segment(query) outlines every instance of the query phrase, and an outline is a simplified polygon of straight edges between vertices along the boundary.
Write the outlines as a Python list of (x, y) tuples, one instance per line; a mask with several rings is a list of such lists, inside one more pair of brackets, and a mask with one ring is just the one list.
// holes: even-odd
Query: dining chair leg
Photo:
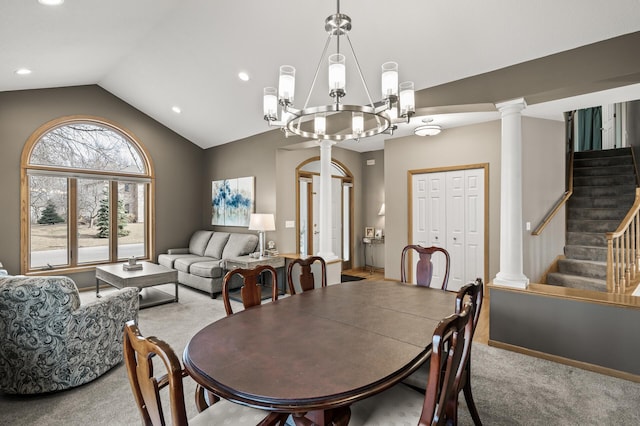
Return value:
[(463, 387), (463, 391), (466, 403), (469, 411), (474, 422), (474, 426), (482, 426), (482, 423), (474, 401), (471, 388), (470, 365), (467, 365), (466, 374), (466, 379), (465, 383)]

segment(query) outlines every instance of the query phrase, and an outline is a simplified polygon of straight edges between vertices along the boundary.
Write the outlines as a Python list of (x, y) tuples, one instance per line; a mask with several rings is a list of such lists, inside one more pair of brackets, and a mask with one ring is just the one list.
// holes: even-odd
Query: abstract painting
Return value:
[(254, 191), (254, 177), (244, 177), (212, 181), (212, 225), (229, 226), (248, 227), (251, 213), (253, 213), (255, 208)]

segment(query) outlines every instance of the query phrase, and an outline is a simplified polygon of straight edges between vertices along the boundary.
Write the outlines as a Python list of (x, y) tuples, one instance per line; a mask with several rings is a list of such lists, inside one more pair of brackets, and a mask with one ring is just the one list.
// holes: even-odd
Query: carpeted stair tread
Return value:
[(579, 151), (574, 153), (574, 159), (577, 160), (600, 158), (619, 157), (627, 157), (631, 158), (631, 148), (622, 148), (603, 150)]
[(585, 196), (587, 195), (579, 196), (575, 196), (575, 194), (571, 196), (568, 202), (569, 209), (578, 208), (623, 208), (627, 210), (632, 206), (635, 199), (634, 195), (632, 193), (628, 195), (624, 195), (603, 197)]
[(565, 256), (571, 259), (586, 260), (590, 260), (602, 262), (606, 262), (607, 256), (607, 248), (605, 247), (586, 246), (576, 245), (566, 245), (565, 248)]
[(600, 220), (578, 219), (567, 219), (567, 230), (570, 232), (612, 232), (616, 230), (621, 220)]
[(574, 168), (574, 176), (578, 177), (593, 176), (591, 177), (599, 176), (603, 176), (622, 175), (630, 177), (631, 179), (635, 179), (634, 168), (632, 163), (628, 164), (618, 165), (597, 166), (593, 165), (586, 167), (580, 167)]
[(623, 219), (628, 212), (628, 208), (625, 209), (619, 208), (569, 208), (568, 217), (572, 219), (606, 220), (615, 220), (619, 221)]
[(572, 259), (565, 258), (558, 261), (558, 272), (563, 274), (572, 275), (576, 275), (604, 280), (606, 279), (607, 266), (606, 262), (588, 260)]
[(607, 243), (606, 234), (601, 232), (596, 233), (586, 232), (567, 232), (566, 241), (566, 245), (579, 245), (599, 247), (606, 247)]
[(598, 291), (605, 292), (607, 291), (605, 280), (575, 275), (565, 274), (556, 272), (548, 274), (547, 279), (548, 284), (561, 286), (571, 288), (575, 288)]
[(635, 194), (635, 183), (626, 183), (628, 184), (613, 186), (609, 185), (605, 186), (588, 185), (582, 186), (574, 186), (572, 196), (581, 197), (581, 196), (588, 197), (617, 197), (622, 195), (627, 196), (630, 194)]
[(612, 175), (608, 176), (578, 176), (574, 177), (574, 186), (596, 186), (619, 185), (623, 185), (632, 183), (635, 184), (635, 177), (632, 175)]

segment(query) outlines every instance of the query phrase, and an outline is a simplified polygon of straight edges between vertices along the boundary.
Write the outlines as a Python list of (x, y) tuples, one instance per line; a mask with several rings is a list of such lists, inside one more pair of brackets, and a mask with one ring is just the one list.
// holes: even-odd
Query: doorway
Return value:
[[(318, 254), (319, 249), (319, 214), (320, 162), (319, 157), (313, 157), (300, 164), (296, 169), (297, 189), (297, 236), (297, 252), (303, 256)], [(336, 160), (332, 160), (331, 167), (332, 219), (331, 242), (332, 252), (342, 260), (342, 269), (351, 269), (352, 265), (353, 229), (353, 176), (345, 166)]]

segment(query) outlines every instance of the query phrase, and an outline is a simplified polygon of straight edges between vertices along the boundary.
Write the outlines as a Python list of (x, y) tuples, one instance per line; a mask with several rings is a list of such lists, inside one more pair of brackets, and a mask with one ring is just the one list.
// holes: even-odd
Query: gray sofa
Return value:
[[(158, 263), (177, 270), (179, 283), (207, 292), (214, 298), (221, 293), (223, 279), (226, 272), (225, 267), (225, 259), (251, 254), (255, 251), (258, 243), (258, 237), (254, 234), (219, 232), (198, 230), (191, 237), (188, 248), (169, 249), (167, 253), (158, 255)], [(239, 281), (235, 285), (241, 285)]]

